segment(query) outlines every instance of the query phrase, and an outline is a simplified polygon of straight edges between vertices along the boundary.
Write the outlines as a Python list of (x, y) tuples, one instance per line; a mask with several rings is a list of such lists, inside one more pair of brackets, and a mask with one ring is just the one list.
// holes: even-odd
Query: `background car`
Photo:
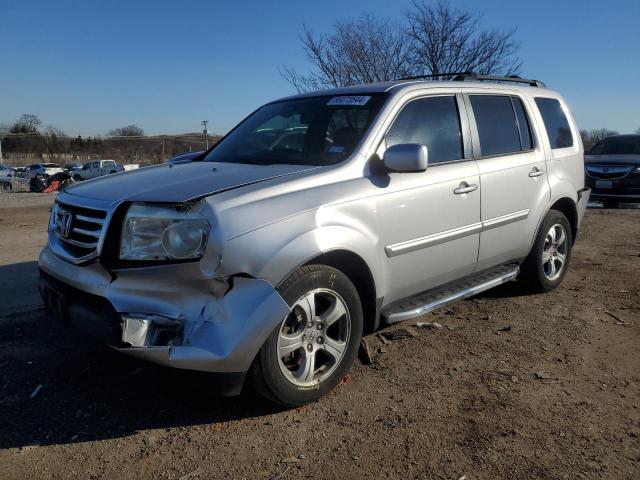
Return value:
[(597, 143), (585, 156), (585, 167), (586, 177), (585, 186), (592, 189), (591, 199), (601, 200), (606, 208), (617, 207), (620, 202), (640, 202), (640, 135), (614, 135), (606, 138)]
[(14, 173), (13, 168), (7, 166), (0, 163), (0, 191), (12, 191), (12, 185)]
[(79, 162), (69, 162), (71, 163), (67, 163), (64, 165), (64, 169), (67, 173), (72, 174), (77, 171), (82, 169), (83, 165)]
[(119, 165), (113, 160), (98, 160), (90, 162), (83, 165), (82, 168), (73, 172), (73, 180), (77, 181), (86, 180), (102, 176), (126, 171), (139, 168), (139, 165), (135, 164), (127, 165)]
[(32, 164), (26, 167), (26, 178), (30, 179), (34, 178), (38, 175), (43, 175), (49, 177), (57, 173), (65, 172), (58, 164), (50, 163), (38, 163), (36, 164)]

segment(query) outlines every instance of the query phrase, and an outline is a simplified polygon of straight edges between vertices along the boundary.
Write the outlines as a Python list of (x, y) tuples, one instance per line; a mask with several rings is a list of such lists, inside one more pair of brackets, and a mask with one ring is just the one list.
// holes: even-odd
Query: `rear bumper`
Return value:
[(577, 225), (580, 225), (584, 216), (591, 194), (591, 190), (586, 187), (576, 193), (578, 193), (577, 211), (578, 215), (578, 220)]
[(113, 276), (97, 263), (86, 266), (72, 265), (56, 257), (47, 246), (41, 254), (39, 264), (41, 273), (40, 289), (49, 311), (59, 310), (60, 306), (53, 301), (51, 292), (64, 298), (62, 312), (56, 311), (62, 321), (99, 341), (110, 345), (122, 352), (162, 365), (178, 368), (221, 373), (228, 377), (243, 377), (267, 337), (289, 312), (289, 307), (272, 286), (263, 280), (248, 278), (234, 278), (231, 287), (225, 292), (216, 291), (212, 286), (212, 279), (192, 278), (198, 266), (187, 264), (117, 272)]

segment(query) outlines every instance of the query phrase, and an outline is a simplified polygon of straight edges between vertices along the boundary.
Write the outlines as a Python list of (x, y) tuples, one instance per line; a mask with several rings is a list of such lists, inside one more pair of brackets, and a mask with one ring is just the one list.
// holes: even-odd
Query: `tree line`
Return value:
[[(34, 159), (39, 158), (54, 162), (60, 160), (73, 161), (73, 156), (83, 161), (92, 158), (107, 158), (126, 163), (159, 163), (174, 155), (187, 151), (204, 149), (204, 139), (202, 133), (189, 133), (178, 135), (146, 136), (141, 126), (129, 125), (112, 129), (105, 136), (83, 137), (79, 135), (71, 137), (55, 126), (44, 126), (39, 116), (26, 112), (10, 125), (0, 125), (0, 139), (2, 143), (2, 151), (8, 159), (14, 154), (30, 154)], [(215, 142), (218, 137), (210, 136), (209, 142)]]

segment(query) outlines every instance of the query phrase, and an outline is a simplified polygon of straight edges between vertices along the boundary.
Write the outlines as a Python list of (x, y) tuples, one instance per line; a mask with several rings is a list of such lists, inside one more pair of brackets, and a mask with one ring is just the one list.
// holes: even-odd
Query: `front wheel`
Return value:
[(0, 191), (7, 192), (11, 192), (12, 190), (12, 184), (8, 182), (2, 182), (2, 184), (0, 186)]
[(334, 268), (323, 265), (308, 265), (300, 268), (290, 275), (277, 290), (292, 309), (290, 314), (274, 329), (261, 349), (254, 363), (251, 379), (256, 390), (272, 401), (288, 407), (293, 407), (316, 401), (336, 387), (349, 370), (357, 354), (362, 334), (363, 318), (361, 303), (357, 290), (347, 276)]
[(562, 282), (566, 274), (571, 255), (572, 243), (572, 231), (568, 220), (562, 212), (555, 210), (550, 210), (545, 217), (540, 227), (530, 253), (521, 266), (520, 283), (535, 292), (541, 293), (553, 290)]

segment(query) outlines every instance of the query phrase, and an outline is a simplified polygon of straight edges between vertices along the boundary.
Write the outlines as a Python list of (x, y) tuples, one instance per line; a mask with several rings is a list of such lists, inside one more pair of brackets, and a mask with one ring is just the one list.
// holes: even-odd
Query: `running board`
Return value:
[(508, 265), (490, 270), (463, 280), (457, 284), (452, 284), (422, 293), (410, 298), (391, 305), (387, 310), (382, 313), (384, 319), (387, 324), (395, 323), (419, 317), (452, 302), (470, 297), (517, 278), (520, 268), (516, 265)]

